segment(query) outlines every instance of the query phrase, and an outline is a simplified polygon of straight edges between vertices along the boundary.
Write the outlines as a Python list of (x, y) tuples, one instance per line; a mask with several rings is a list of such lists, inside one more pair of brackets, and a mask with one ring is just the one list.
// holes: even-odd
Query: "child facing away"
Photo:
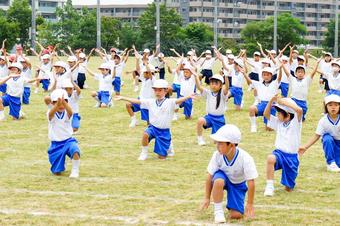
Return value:
[[(255, 180), (258, 176), (255, 163), (252, 157), (245, 151), (238, 146), (241, 140), (241, 132), (235, 125), (227, 124), (219, 129), (216, 133), (210, 136), (217, 144), (217, 150), (214, 152), (207, 168), (208, 174), (205, 185), (205, 198), (201, 209), (207, 209), (210, 203), (210, 197), (212, 196), (214, 204), (214, 215), (215, 223), (225, 223), (226, 221), (223, 209), (223, 195), (225, 189), (227, 192), (227, 202), (226, 207), (229, 211), (229, 219), (241, 219), (244, 215), (250, 218), (254, 217)], [(248, 199), (245, 209), (244, 206), (244, 202), (247, 191), (248, 193)]]
[(64, 80), (63, 83), (63, 89), (65, 89), (67, 93), (68, 97), (68, 102), (71, 108), (73, 113), (72, 118), (72, 126), (74, 134), (79, 130), (80, 126), (80, 122), (81, 118), (79, 114), (79, 105), (81, 90), (79, 86), (72, 80), (74, 79), (70, 79), (68, 80)]
[(139, 104), (143, 107), (149, 111), (149, 123), (148, 128), (144, 131), (142, 139), (142, 150), (138, 159), (139, 160), (146, 160), (148, 157), (148, 148), (149, 142), (153, 139), (155, 139), (154, 151), (160, 159), (166, 159), (167, 156), (173, 156), (174, 154), (172, 147), (170, 129), (173, 116), (176, 105), (181, 103), (188, 99), (193, 98), (193, 93), (192, 95), (176, 99), (171, 98), (171, 99), (164, 97), (167, 93), (168, 85), (168, 81), (161, 79), (154, 81), (153, 87), (155, 98), (147, 99), (137, 99), (120, 96), (116, 96), (114, 100), (124, 100), (134, 104)]
[(79, 178), (80, 151), (77, 140), (72, 137), (73, 131), (71, 122), (73, 113), (71, 108), (68, 102), (68, 95), (66, 91), (62, 89), (55, 89), (51, 94), (52, 108), (48, 110), (47, 114), (48, 122), (48, 135), (51, 142), (48, 152), (49, 161), (51, 165), (51, 172), (55, 175), (60, 175), (65, 169), (65, 157), (67, 156), (72, 159), (72, 168), (70, 178)]
[(340, 96), (333, 94), (324, 98), (325, 113), (323, 117), (319, 121), (315, 134), (308, 142), (300, 147), (299, 152), (301, 156), (317, 141), (322, 137), (322, 144), (325, 157), (327, 165), (327, 170), (333, 172), (340, 172)]

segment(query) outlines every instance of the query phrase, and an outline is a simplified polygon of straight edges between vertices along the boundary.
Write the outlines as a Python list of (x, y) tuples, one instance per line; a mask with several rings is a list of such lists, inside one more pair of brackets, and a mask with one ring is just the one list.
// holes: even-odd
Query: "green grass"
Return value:
[[(197, 146), (195, 129), (197, 118), (205, 114), (205, 102), (199, 99), (194, 102), (194, 115), (192, 120), (185, 120), (181, 112), (181, 119), (171, 127), (176, 156), (165, 161), (159, 161), (153, 153), (146, 162), (137, 161), (140, 150), (140, 143), (145, 124), (140, 121), (140, 125), (133, 129), (128, 128), (130, 120), (125, 110), (125, 102), (115, 102), (115, 107), (108, 109), (93, 109), (95, 102), (90, 96), (91, 91), (97, 90), (98, 84), (93, 79), (88, 77), (89, 89), (83, 91), (80, 105), (81, 125), (80, 132), (76, 137), (82, 152), (80, 174), (79, 180), (70, 180), (68, 176), (70, 171), (70, 160), (66, 172), (60, 177), (50, 175), (47, 153), (48, 146), (46, 108), (43, 102), (44, 93), (32, 94), (31, 105), (22, 107), (28, 118), (17, 122), (10, 119), (0, 123), (0, 225), (123, 225), (127, 224), (154, 225), (165, 223), (172, 225), (183, 223), (201, 224), (205, 225), (213, 222), (212, 205), (204, 213), (198, 210), (204, 196), (204, 184), (206, 176), (206, 167), (215, 148), (209, 137), (210, 131), (204, 131), (204, 138), (210, 143), (204, 147)], [(245, 89), (245, 109), (237, 113), (230, 102), (226, 115), (227, 122), (235, 124), (242, 130), (242, 141), (240, 146), (254, 157), (259, 175), (256, 184), (255, 207), (256, 219), (246, 222), (235, 222), (253, 225), (340, 225), (340, 185), (339, 174), (327, 172), (320, 142), (313, 146), (303, 157), (295, 191), (289, 194), (285, 192), (280, 184), (280, 171), (275, 174), (276, 194), (271, 198), (263, 198), (263, 192), (265, 181), (265, 158), (274, 148), (275, 132), (264, 132), (263, 120), (258, 118), (259, 132), (251, 135), (247, 109), (253, 101), (252, 94)], [(316, 77), (310, 90), (308, 120), (303, 124), (302, 137), (303, 144), (314, 132), (318, 121), (321, 116), (323, 95), (316, 92), (319, 86)], [(122, 95), (138, 97), (133, 91), (131, 78), (124, 75), (125, 84), (122, 88)], [(100, 62), (99, 58), (92, 58), (89, 67), (95, 71)], [(133, 70), (134, 60), (130, 58), (126, 70)], [(167, 73), (167, 78), (171, 82), (173, 78)], [(153, 141), (150, 146), (150, 154), (153, 148)]]

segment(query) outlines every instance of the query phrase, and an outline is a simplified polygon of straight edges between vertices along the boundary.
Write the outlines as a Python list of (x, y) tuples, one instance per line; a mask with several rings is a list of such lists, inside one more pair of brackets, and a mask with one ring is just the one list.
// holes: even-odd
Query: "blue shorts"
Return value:
[(180, 91), (181, 85), (179, 84), (173, 84), (172, 86), (173, 92), (176, 92), (177, 96), (178, 99), (180, 96)]
[(39, 82), (42, 83), (42, 88), (46, 91), (47, 91), (50, 84), (50, 80), (48, 79), (43, 79)]
[(303, 115), (302, 120), (305, 121), (305, 116), (308, 110), (308, 106), (306, 101), (302, 100), (299, 100), (295, 98), (291, 98), (301, 109), (302, 107), (303, 113)]
[(107, 105), (108, 105), (111, 100), (110, 97), (110, 92), (108, 91), (98, 91), (97, 93), (99, 101), (101, 102), (99, 103), (103, 103)]
[(212, 70), (205, 69), (201, 71), (202, 77), (205, 77), (205, 82), (206, 84), (210, 84), (210, 79), (213, 75), (213, 74)]
[(225, 120), (224, 115), (219, 115), (219, 116), (208, 114), (209, 115), (205, 115), (204, 118), (206, 122), (206, 124), (202, 127), (206, 129), (208, 128), (212, 128), (211, 134), (217, 133), (215, 132), (220, 128), (225, 125)]
[(121, 86), (121, 78), (119, 77), (115, 77), (112, 83), (112, 84), (114, 87), (114, 91), (116, 92), (120, 92)]
[(20, 97), (15, 97), (7, 94), (1, 97), (2, 98), (3, 106), (5, 107), (9, 106), (9, 115), (13, 116), (14, 118), (19, 119), (20, 112), (21, 108), (21, 101)]
[(31, 92), (30, 87), (24, 87), (24, 91), (23, 93), (22, 100), (23, 104), (29, 104), (29, 100)]
[(327, 91), (327, 96), (332, 94), (336, 94), (336, 95), (340, 96), (340, 90), (329, 89), (331, 90)]
[(295, 179), (297, 178), (298, 172), (299, 163), (298, 156), (297, 154), (286, 153), (280, 150), (276, 149), (271, 153), (276, 156), (275, 171), (278, 170), (282, 169), (281, 184), (288, 187), (292, 190), (295, 186)]
[(254, 72), (252, 72), (249, 74), (249, 78), (254, 81), (259, 81), (259, 74)]
[(62, 141), (52, 141), (50, 146), (48, 150), (48, 154), (50, 165), (51, 163), (51, 172), (54, 173), (59, 173), (64, 171), (65, 169), (65, 157), (66, 155), (72, 159), (74, 154), (77, 153), (80, 155), (80, 151), (78, 145), (78, 143), (76, 139), (71, 137), (66, 140)]
[(148, 122), (149, 120), (149, 113), (148, 109), (144, 109), (140, 108), (140, 105), (138, 104), (132, 104), (132, 108), (133, 112), (139, 112), (140, 110), (141, 114), (141, 119)]
[(279, 89), (281, 90), (281, 94), (283, 97), (287, 97), (288, 95), (289, 89), (289, 85), (290, 84), (286, 83), (281, 82)]
[(5, 93), (6, 93), (7, 89), (7, 84), (5, 83), (1, 85), (0, 86), (0, 92)]
[(243, 94), (243, 92), (242, 88), (238, 87), (235, 87), (234, 86), (230, 87), (231, 98), (232, 97), (234, 97), (234, 104), (238, 106), (241, 106)]
[(327, 164), (332, 164), (330, 163), (335, 162), (338, 167), (340, 167), (340, 140), (337, 140), (329, 134), (327, 133), (322, 136), (322, 142), (324, 153), (326, 160)]
[(78, 113), (74, 113), (72, 119), (72, 128), (75, 129), (79, 129), (80, 127), (80, 122), (81, 118)]
[[(268, 101), (262, 101), (255, 107), (257, 107), (258, 113), (257, 112), (256, 116), (263, 116), (263, 114), (268, 103)], [(274, 115), (275, 117), (276, 111), (274, 107), (271, 107), (271, 115)], [(264, 116), (263, 119), (263, 120), (265, 124), (267, 124), (267, 120)]]
[(226, 208), (238, 211), (242, 214), (244, 214), (244, 202), (246, 193), (248, 189), (246, 183), (247, 182), (243, 182), (238, 184), (234, 184), (229, 180), (227, 176), (222, 170), (219, 170), (214, 173), (212, 180), (213, 182), (217, 179), (223, 179), (224, 181), (224, 188), (227, 192), (227, 199), (226, 204), (227, 202)]
[(189, 118), (190, 117), (192, 116), (193, 103), (191, 98), (189, 99), (188, 99), (185, 101), (181, 103), (180, 108), (184, 108), (184, 115)]
[(160, 129), (152, 125), (149, 125), (148, 128), (146, 128), (144, 132), (148, 134), (149, 138), (149, 142), (153, 139), (155, 139), (154, 152), (159, 155), (162, 156), (166, 157), (168, 153), (169, 147), (170, 149), (171, 140), (171, 136), (170, 129)]

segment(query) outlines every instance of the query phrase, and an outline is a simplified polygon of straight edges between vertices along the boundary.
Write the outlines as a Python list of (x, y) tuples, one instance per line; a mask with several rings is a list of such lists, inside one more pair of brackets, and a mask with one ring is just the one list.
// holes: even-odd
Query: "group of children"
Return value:
[[(142, 137), (142, 147), (138, 160), (146, 160), (148, 156), (148, 147), (151, 140), (155, 139), (154, 151), (160, 159), (165, 159), (169, 156), (174, 156), (174, 152), (171, 134), (171, 122), (178, 119), (177, 113), (180, 108), (184, 109), (185, 119), (192, 120), (193, 110), (193, 100), (199, 95), (206, 103), (206, 114), (197, 120), (197, 145), (206, 145), (203, 135), (203, 129), (211, 128), (211, 137), (216, 144), (217, 149), (209, 162), (205, 198), (202, 208), (208, 208), (212, 195), (214, 204), (215, 223), (226, 222), (222, 205), (223, 191), (227, 190), (227, 207), (230, 211), (229, 218), (237, 219), (254, 216), (254, 204), (255, 180), (258, 176), (254, 160), (249, 154), (238, 146), (241, 140), (241, 133), (237, 126), (226, 123), (225, 116), (228, 100), (233, 97), (236, 110), (243, 109), (243, 89), (245, 81), (249, 86), (249, 90), (254, 90), (254, 104), (249, 108), (250, 124), (250, 132), (257, 132), (256, 117), (262, 116), (267, 130), (276, 130), (275, 150), (267, 158), (267, 178), (264, 196), (274, 196), (274, 171), (282, 170), (281, 183), (288, 192), (294, 189), (299, 167), (299, 158), (321, 137), (328, 171), (340, 172), (340, 61), (333, 59), (330, 53), (325, 53), (324, 59), (317, 59), (313, 72), (307, 75), (308, 57), (314, 57), (306, 51), (302, 57), (289, 43), (277, 54), (275, 50), (263, 50), (259, 43), (260, 52), (255, 52), (252, 59), (248, 59), (244, 49), (235, 57), (229, 49), (224, 56), (216, 47), (212, 47), (215, 57), (209, 49), (197, 58), (195, 50), (188, 51), (186, 58), (171, 49), (179, 57), (176, 61), (176, 68), (172, 69), (157, 46), (154, 55), (146, 48), (141, 56), (133, 45), (136, 62), (136, 68), (132, 73), (136, 91), (140, 89), (138, 98), (121, 97), (122, 74), (131, 50), (125, 49), (121, 55), (113, 47), (108, 55), (105, 50), (92, 49), (88, 57), (80, 49), (73, 53), (71, 49), (66, 63), (60, 60), (55, 47), (50, 46), (46, 48), (39, 44), (42, 50), (39, 54), (32, 50), (39, 58), (41, 62), (35, 78), (32, 77), (32, 65), (19, 46), (15, 60), (9, 62), (6, 52), (0, 56), (0, 91), (4, 94), (0, 99), (0, 120), (4, 120), (4, 107), (9, 106), (9, 114), (16, 119), (22, 117), (21, 103), (29, 104), (30, 84), (35, 82), (37, 93), (40, 82), (45, 91), (51, 92), (44, 99), (48, 109), (47, 113), (49, 133), (51, 144), (48, 153), (52, 173), (57, 175), (65, 170), (65, 157), (69, 156), (72, 160), (71, 178), (79, 178), (80, 150), (73, 135), (80, 127), (79, 105), (81, 89), (85, 87), (86, 72), (99, 82), (98, 91), (91, 94), (97, 102), (96, 107), (105, 108), (113, 105), (112, 100), (127, 101), (126, 108), (131, 120), (129, 127), (134, 128), (138, 123), (135, 113), (140, 111), (142, 120), (146, 121), (147, 125)], [(302, 122), (306, 120), (308, 91), (314, 76), (318, 71), (322, 76), (322, 82), (327, 82), (327, 93), (324, 99), (325, 113), (319, 122), (315, 135), (305, 145), (301, 145)], [(102, 57), (103, 62), (98, 68), (101, 73), (94, 73), (87, 66), (90, 57), (94, 51)], [(173, 76), (173, 85), (169, 85), (165, 78), (165, 67)], [(223, 67), (217, 74), (212, 73), (215, 61), (220, 61)], [(284, 56), (283, 52), (290, 46), (290, 57)], [(244, 200), (248, 190), (248, 200), (244, 208)], [(207, 88), (200, 82), (204, 78)], [(156, 79), (155, 72), (159, 73), (160, 78)], [(175, 93), (177, 98), (170, 98)], [(282, 98), (278, 95), (280, 89)], [(251, 68), (249, 75), (247, 68)], [(59, 61), (53, 62), (56, 57)]]

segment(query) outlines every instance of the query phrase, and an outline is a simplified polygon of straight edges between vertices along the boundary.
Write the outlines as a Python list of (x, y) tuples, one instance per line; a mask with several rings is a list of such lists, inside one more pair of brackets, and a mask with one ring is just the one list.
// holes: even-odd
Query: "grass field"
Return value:
[[(112, 109), (94, 109), (95, 102), (90, 96), (90, 92), (96, 90), (98, 85), (93, 79), (88, 77), (89, 89), (83, 91), (80, 106), (81, 124), (80, 133), (76, 135), (82, 152), (80, 172), (79, 180), (68, 179), (71, 164), (69, 160), (67, 171), (61, 176), (51, 176), (46, 152), (49, 145), (47, 134), (46, 106), (42, 102), (45, 93), (31, 94), (31, 104), (23, 108), (28, 118), (16, 122), (9, 118), (0, 124), (0, 225), (124, 225), (128, 224), (147, 225), (165, 224), (170, 225), (206, 225), (213, 222), (212, 204), (206, 212), (199, 211), (199, 207), (204, 197), (204, 186), (206, 175), (206, 168), (215, 147), (209, 137), (211, 131), (204, 131), (204, 138), (210, 143), (204, 147), (198, 146), (195, 131), (197, 119), (205, 113), (205, 102), (199, 99), (194, 101), (194, 115), (192, 120), (185, 120), (182, 113), (179, 121), (174, 122), (171, 130), (176, 156), (165, 161), (159, 161), (153, 153), (146, 162), (136, 161), (139, 155), (141, 136), (146, 124), (142, 123), (134, 129), (128, 128), (130, 120), (125, 110), (125, 102), (115, 102)], [(285, 192), (280, 184), (280, 171), (275, 174), (276, 194), (271, 198), (263, 197), (265, 181), (265, 158), (274, 148), (275, 132), (264, 132), (263, 120), (258, 118), (259, 132), (251, 135), (247, 109), (253, 101), (252, 94), (244, 89), (245, 108), (240, 112), (236, 112), (231, 101), (226, 116), (227, 122), (235, 124), (241, 129), (243, 138), (240, 146), (254, 157), (259, 175), (256, 181), (255, 210), (256, 218), (252, 221), (230, 222), (233, 223), (251, 225), (340, 225), (340, 174), (327, 172), (320, 141), (302, 157), (296, 189), (291, 193)], [(322, 111), (322, 102), (323, 94), (318, 93), (317, 75), (310, 90), (308, 120), (303, 124), (302, 139), (303, 144), (314, 132)], [(133, 97), (139, 95), (132, 91), (132, 79), (124, 75), (125, 84), (122, 88), (122, 95)], [(100, 58), (91, 58), (90, 68), (94, 70), (100, 63)], [(135, 63), (131, 57), (125, 70), (132, 70)], [(167, 73), (167, 79), (171, 82), (172, 76)], [(152, 153), (153, 141), (149, 149)]]

